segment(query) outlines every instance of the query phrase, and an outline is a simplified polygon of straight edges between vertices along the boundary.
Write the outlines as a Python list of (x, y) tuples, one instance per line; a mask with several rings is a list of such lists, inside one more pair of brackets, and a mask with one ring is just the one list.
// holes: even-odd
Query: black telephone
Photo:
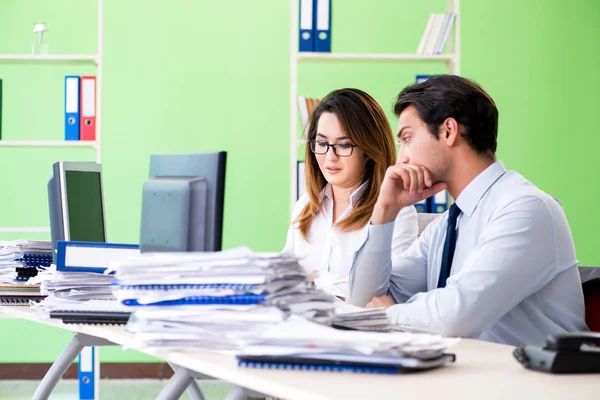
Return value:
[(562, 333), (548, 337), (544, 347), (536, 346), (525, 346), (516, 348), (513, 352), (514, 357), (523, 365), (529, 369), (553, 373), (600, 373), (600, 333), (582, 332), (576, 332), (574, 333)]

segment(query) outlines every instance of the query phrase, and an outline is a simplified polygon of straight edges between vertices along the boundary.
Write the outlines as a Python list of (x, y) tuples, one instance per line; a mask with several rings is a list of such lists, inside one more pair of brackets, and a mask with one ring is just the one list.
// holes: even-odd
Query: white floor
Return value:
[[(100, 386), (100, 400), (139, 400), (154, 399), (160, 392), (166, 383), (166, 380), (114, 380), (102, 379)], [(39, 382), (30, 380), (25, 381), (21, 380), (0, 380), (0, 400), (31, 400)], [(208, 380), (197, 381), (206, 399), (207, 400), (223, 400), (232, 386), (223, 382)], [(62, 380), (57, 386), (49, 400), (79, 400), (78, 393), (78, 382), (75, 380)], [(187, 393), (180, 399), (189, 399)]]

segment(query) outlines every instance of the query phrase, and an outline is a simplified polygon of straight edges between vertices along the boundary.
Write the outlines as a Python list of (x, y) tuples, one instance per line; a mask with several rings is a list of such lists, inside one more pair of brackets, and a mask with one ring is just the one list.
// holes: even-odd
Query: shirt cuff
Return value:
[(362, 252), (370, 254), (390, 253), (394, 229), (394, 221), (380, 225), (369, 225), (368, 235), (368, 239), (365, 244)]

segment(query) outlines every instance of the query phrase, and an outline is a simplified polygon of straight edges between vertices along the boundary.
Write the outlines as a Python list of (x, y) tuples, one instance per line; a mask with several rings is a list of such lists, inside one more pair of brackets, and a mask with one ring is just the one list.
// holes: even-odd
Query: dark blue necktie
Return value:
[(447, 229), (443, 251), (441, 267), (438, 282), (438, 288), (446, 287), (446, 281), (450, 274), (451, 266), (455, 250), (457, 235), (456, 224), (457, 218), (461, 212), (460, 208), (454, 203), (449, 209)]

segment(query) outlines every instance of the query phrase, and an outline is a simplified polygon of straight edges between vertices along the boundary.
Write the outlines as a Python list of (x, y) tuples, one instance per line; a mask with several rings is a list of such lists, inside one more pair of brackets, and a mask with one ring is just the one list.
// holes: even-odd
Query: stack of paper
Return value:
[(389, 323), (385, 310), (377, 308), (367, 309), (345, 313), (337, 313), (332, 320), (332, 326), (341, 329), (348, 329), (368, 331), (390, 331), (394, 330)]
[(51, 264), (52, 254), (52, 246), (50, 241), (44, 241), (15, 240), (17, 241), (0, 241), (0, 279), (8, 282), (25, 281), (30, 277), (36, 275), (39, 270), (45, 268)]
[(338, 330), (303, 319), (292, 316), (284, 322), (264, 331), (257, 340), (247, 343), (237, 354), (240, 366), (265, 368), (327, 370), (358, 372), (377, 372), (396, 373), (405, 370), (418, 370), (434, 368), (445, 365), (455, 360), (454, 354), (446, 354), (448, 347), (458, 342), (459, 338), (445, 338), (438, 335), (396, 332), (392, 333)]
[(38, 302), (44, 299), (46, 296), (41, 294), (40, 289), (40, 285), (27, 285), (26, 283), (13, 280), (9, 281), (0, 281), (0, 305), (11, 305), (28, 306), (32, 302)]
[(45, 296), (41, 294), (39, 285), (25, 285), (25, 282), (50, 265), (52, 257), (52, 249), (51, 242), (47, 241), (39, 241), (17, 240), (15, 241), (0, 241), (0, 304), (7, 305), (28, 305), (30, 301), (36, 302), (42, 300)]
[(244, 247), (227, 251), (210, 253), (157, 253), (143, 254), (133, 259), (113, 264), (110, 268), (115, 271), (116, 283), (113, 294), (125, 305), (135, 311), (128, 325), (128, 330), (135, 332), (139, 347), (202, 347), (216, 349), (236, 348), (246, 340), (269, 327), (282, 322), (290, 315), (294, 314), (318, 321), (329, 322), (333, 314), (334, 297), (314, 288), (307, 282), (305, 273), (295, 257), (278, 254), (257, 254)]
[(51, 313), (58, 311), (80, 312), (82, 311), (125, 312), (125, 307), (120, 304), (113, 295), (111, 287), (114, 277), (108, 274), (85, 272), (58, 272), (54, 265), (46, 270), (41, 272), (35, 277), (30, 279), (28, 283), (40, 285), (42, 294), (47, 296), (44, 300), (32, 307), (46, 317), (52, 316)]

